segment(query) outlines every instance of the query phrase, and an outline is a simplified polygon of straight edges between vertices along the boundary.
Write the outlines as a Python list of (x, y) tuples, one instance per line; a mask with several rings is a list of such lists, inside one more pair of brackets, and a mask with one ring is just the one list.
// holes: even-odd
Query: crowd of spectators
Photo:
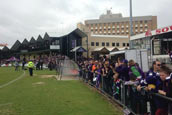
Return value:
[[(172, 107), (171, 105), (172, 101), (170, 101), (164, 98), (164, 97), (168, 97), (170, 98), (167, 98), (172, 100), (172, 73), (171, 75), (172, 70), (165, 64), (160, 62), (159, 60), (153, 62), (152, 67), (148, 72), (143, 72), (139, 65), (132, 60), (128, 60), (120, 58), (117, 59), (112, 61), (104, 56), (98, 60), (88, 59), (90, 60), (82, 59), (81, 59), (77, 62), (79, 66), (80, 70), (80, 76), (82, 76), (84, 81), (93, 85), (97, 88), (102, 90), (115, 99), (121, 101), (125, 100), (124, 104), (130, 108), (133, 111), (138, 114), (142, 114), (161, 115), (165, 115), (172, 114)], [(152, 95), (154, 94), (160, 94), (158, 95)], [(123, 99), (123, 95), (125, 95), (124, 97)]]
[(64, 56), (59, 54), (54, 53), (50, 55), (45, 55), (37, 57), (32, 59), (24, 57), (22, 59), (12, 60), (13, 61), (2, 60), (1, 61), (0, 65), (9, 66), (14, 66), (16, 71), (20, 70), (20, 65), (22, 70), (23, 70), (27, 69), (27, 65), (29, 61), (32, 61), (34, 64), (36, 70), (42, 70), (46, 68), (50, 68), (48, 69), (51, 70), (56, 69), (56, 66), (58, 62), (58, 60), (60, 60), (64, 59)]

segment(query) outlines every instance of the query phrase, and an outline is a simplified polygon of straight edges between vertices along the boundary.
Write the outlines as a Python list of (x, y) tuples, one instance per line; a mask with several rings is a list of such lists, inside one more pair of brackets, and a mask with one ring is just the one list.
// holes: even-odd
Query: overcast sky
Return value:
[[(58, 36), (66, 34), (76, 28), (76, 24), (79, 22), (83, 22), (88, 19), (98, 19), (101, 14), (106, 13), (106, 10), (112, 8), (112, 13), (122, 13), (124, 17), (129, 17), (129, 0), (0, 0), (0, 43), (8, 43), (10, 47), (16, 40), (20, 40), (22, 42), (24, 38), (30, 39), (32, 36), (37, 39), (37, 38), (40, 33), (42, 37), (46, 31), (50, 34)], [(167, 26), (172, 24), (172, 14), (171, 12), (172, 0), (133, 0), (133, 16), (156, 15), (158, 19), (158, 28)]]

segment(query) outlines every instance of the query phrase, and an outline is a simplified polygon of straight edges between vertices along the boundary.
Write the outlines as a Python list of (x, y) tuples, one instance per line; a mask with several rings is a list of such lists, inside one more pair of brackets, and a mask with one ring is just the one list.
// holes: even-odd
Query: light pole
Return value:
[(76, 49), (77, 45), (77, 41), (75, 39), (75, 63), (77, 60), (77, 50)]
[(87, 38), (87, 42), (86, 40), (87, 44), (87, 60), (88, 58), (88, 35)]
[[(130, 38), (131, 40), (131, 36), (133, 35), (133, 25), (132, 12), (132, 0), (130, 0)], [(129, 42), (130, 48), (132, 48), (132, 46), (133, 48), (132, 43), (130, 39)]]

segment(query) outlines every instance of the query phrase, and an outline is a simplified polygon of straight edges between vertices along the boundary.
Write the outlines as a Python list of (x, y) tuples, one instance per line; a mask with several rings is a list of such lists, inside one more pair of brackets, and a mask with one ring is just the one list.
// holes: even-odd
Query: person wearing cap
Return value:
[(30, 76), (33, 76), (33, 72), (34, 64), (31, 60), (28, 62), (28, 67)]

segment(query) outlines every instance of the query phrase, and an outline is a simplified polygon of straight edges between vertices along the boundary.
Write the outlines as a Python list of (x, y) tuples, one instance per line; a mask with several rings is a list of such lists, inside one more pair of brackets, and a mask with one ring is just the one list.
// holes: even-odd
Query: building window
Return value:
[(115, 43), (117, 44), (115, 45), (119, 47), (119, 43)]
[(123, 43), (123, 48), (125, 45), (125, 43)]
[(96, 46), (99, 46), (99, 42), (96, 42)]
[(129, 46), (129, 43), (127, 43), (127, 46)]
[(55, 40), (55, 45), (59, 45), (60, 41), (59, 43), (59, 40)]
[(106, 46), (109, 46), (109, 42), (108, 43), (107, 41)]
[(115, 43), (112, 43), (112, 46), (115, 46)]
[(105, 44), (106, 43), (102, 42), (102, 46), (105, 46)]
[(91, 46), (94, 46), (94, 42), (91, 42)]

